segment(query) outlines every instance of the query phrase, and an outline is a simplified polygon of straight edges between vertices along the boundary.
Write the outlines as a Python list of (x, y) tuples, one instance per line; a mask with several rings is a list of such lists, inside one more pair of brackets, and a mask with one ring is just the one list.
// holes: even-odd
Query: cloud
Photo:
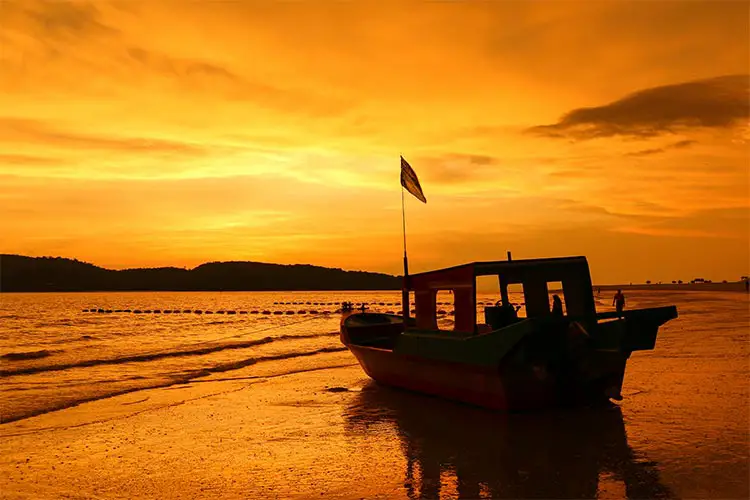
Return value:
[(500, 161), (495, 157), (484, 155), (451, 153), (437, 157), (417, 158), (416, 163), (424, 166), (424, 178), (431, 183), (448, 184), (453, 184), (462, 183), (475, 180), (484, 177), (495, 168)]
[(179, 58), (167, 56), (163, 54), (138, 47), (133, 46), (126, 49), (128, 56), (142, 67), (161, 73), (180, 77), (201, 76), (208, 76), (222, 78), (231, 81), (239, 81), (240, 79), (235, 73), (223, 67), (204, 61)]
[(680, 149), (686, 148), (696, 143), (698, 141), (690, 140), (681, 140), (671, 145), (671, 148)]
[(580, 140), (617, 136), (651, 137), (689, 127), (727, 128), (749, 118), (750, 106), (748, 99), (750, 75), (729, 75), (719, 77), (645, 89), (603, 106), (576, 109), (567, 113), (556, 124), (536, 126), (526, 130), (530, 133), (551, 138), (569, 138)]
[(337, 117), (353, 108), (352, 100), (333, 93), (328, 89), (310, 88), (303, 78), (272, 79), (265, 71), (258, 75), (256, 69), (265, 65), (265, 61), (248, 62), (242, 58), (227, 57), (226, 50), (190, 50), (191, 40), (180, 40), (178, 44), (161, 43), (175, 35), (167, 29), (163, 39), (144, 38), (140, 28), (129, 23), (128, 19), (138, 16), (141, 5), (127, 15), (122, 15), (130, 5), (76, 1), (35, 1), (23, 2), (2, 0), (0, 45), (8, 49), (0, 57), (0, 63), (9, 70), (8, 78), (0, 79), (0, 89), (20, 93), (54, 93), (63, 91), (69, 95), (91, 93), (133, 101), (158, 93), (167, 93), (163, 100), (166, 105), (182, 98), (207, 100), (214, 103), (220, 100), (231, 106), (250, 105), (249, 113), (261, 108), (288, 115), (296, 114), (308, 117)]
[(60, 159), (45, 157), (28, 155), (10, 154), (6, 154), (0, 153), (0, 165), (27, 166), (35, 166), (40, 165), (45, 166), (57, 164)]
[(134, 45), (126, 47), (125, 51), (130, 62), (135, 64), (138, 73), (159, 77), (172, 79), (178, 84), (191, 90), (209, 93), (212, 97), (220, 96), (231, 102), (243, 101), (278, 111), (311, 115), (318, 117), (335, 116), (350, 110), (351, 102), (318, 91), (307, 89), (296, 89), (287, 85), (270, 84), (260, 80), (247, 78), (231, 68), (210, 61), (172, 56), (155, 50), (148, 50)]
[(633, 152), (626, 153), (625, 156), (640, 157), (653, 155), (665, 152), (668, 150), (677, 149), (685, 149), (698, 142), (694, 140), (682, 140), (661, 148), (655, 148), (645, 149)]
[(640, 157), (653, 155), (665, 152), (665, 148), (651, 148), (628, 153), (626, 153), (625, 156)]
[(0, 9), (0, 22), (6, 30), (15, 27), (18, 31), (46, 39), (65, 40), (79, 40), (95, 37), (112, 35), (120, 33), (115, 29), (103, 23), (99, 9), (91, 3), (82, 1), (53, 1), (5, 0)]
[(649, 235), (668, 236), (687, 236), (701, 238), (723, 238), (748, 241), (748, 235), (747, 229), (750, 225), (750, 212), (747, 206), (727, 208), (702, 210), (694, 211), (679, 217), (655, 217), (650, 220), (642, 221), (633, 220), (634, 224), (619, 227), (617, 231)]
[(166, 153), (193, 156), (199, 156), (207, 154), (206, 148), (200, 145), (183, 142), (158, 139), (94, 135), (64, 131), (40, 120), (0, 117), (0, 142), (22, 142), (37, 143), (71, 149), (82, 148), (135, 153)]

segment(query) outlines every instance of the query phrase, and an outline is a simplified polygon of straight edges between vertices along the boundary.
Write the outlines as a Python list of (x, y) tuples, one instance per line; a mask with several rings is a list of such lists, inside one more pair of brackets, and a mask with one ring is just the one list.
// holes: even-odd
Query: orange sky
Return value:
[(74, 257), (108, 267), (176, 265), (189, 267), (212, 260), (249, 260), (320, 265), (396, 273), (401, 272), (399, 154), (404, 154), (420, 177), (429, 204), (407, 198), (410, 268), (414, 272), (476, 260), (502, 259), (509, 248), (517, 258), (586, 254), (598, 283), (702, 278), (735, 280), (750, 270), (750, 121), (749, 116), (750, 6), (742, 1), (454, 2), (234, 2), (131, 0), (110, 3), (15, 0), (0, 3), (0, 252)]

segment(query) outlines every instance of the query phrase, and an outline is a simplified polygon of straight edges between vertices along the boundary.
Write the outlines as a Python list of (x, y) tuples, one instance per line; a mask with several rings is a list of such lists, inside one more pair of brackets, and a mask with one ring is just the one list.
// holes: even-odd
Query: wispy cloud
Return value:
[(5, 29), (19, 31), (32, 36), (42, 37), (46, 40), (67, 41), (87, 39), (118, 34), (119, 30), (103, 22), (100, 11), (93, 2), (82, 1), (4, 0), (0, 9), (0, 23)]
[(166, 153), (193, 156), (206, 154), (206, 149), (200, 145), (183, 142), (151, 138), (117, 137), (79, 133), (64, 130), (51, 124), (37, 120), (0, 117), (0, 142), (13, 143), (13, 142), (52, 145), (62, 148), (80, 148), (106, 150), (123, 153), (127, 152), (138, 153)]
[(655, 217), (650, 220), (633, 221), (617, 228), (617, 231), (651, 235), (676, 236), (687, 236), (701, 238), (724, 238), (744, 241), (748, 240), (747, 228), (750, 227), (750, 207), (735, 207), (733, 208), (715, 209), (694, 211), (678, 217)]
[(501, 159), (486, 155), (450, 153), (436, 157), (417, 158), (417, 162), (421, 167), (423, 178), (433, 183), (446, 184), (459, 184), (483, 178), (492, 177), (492, 171), (497, 172)]
[(21, 166), (48, 166), (53, 165), (59, 162), (59, 159), (55, 158), (31, 155), (5, 154), (0, 153), (0, 165)]
[(682, 140), (677, 142), (676, 142), (660, 148), (653, 148), (645, 149), (627, 153), (625, 153), (625, 156), (640, 157), (646, 156), (650, 156), (664, 152), (673, 149), (682, 149), (690, 147), (692, 145), (698, 142), (694, 140)]

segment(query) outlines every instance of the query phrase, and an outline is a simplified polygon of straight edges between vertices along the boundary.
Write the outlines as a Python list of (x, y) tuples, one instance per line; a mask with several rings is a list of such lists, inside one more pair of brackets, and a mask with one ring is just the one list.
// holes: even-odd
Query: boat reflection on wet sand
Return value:
[(404, 487), (409, 498), (437, 498), (445, 496), (464, 498), (671, 498), (675, 494), (661, 482), (656, 464), (639, 457), (628, 445), (621, 409), (613, 404), (565, 410), (516, 414), (503, 414), (381, 386), (373, 382), (366, 386), (347, 410), (346, 423), (349, 430), (362, 434), (369, 433), (393, 432), (399, 437), (406, 464)]

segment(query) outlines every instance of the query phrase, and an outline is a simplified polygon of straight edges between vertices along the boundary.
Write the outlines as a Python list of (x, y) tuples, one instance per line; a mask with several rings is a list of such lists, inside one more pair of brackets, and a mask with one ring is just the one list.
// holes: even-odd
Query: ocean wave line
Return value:
[(338, 335), (337, 331), (319, 334), (293, 335), (287, 334), (274, 337), (270, 336), (254, 340), (213, 345), (188, 350), (153, 352), (155, 353), (136, 354), (113, 358), (94, 359), (82, 360), (77, 362), (40, 366), (27, 367), (15, 369), (6, 369), (0, 370), (0, 378), (22, 375), (27, 375), (45, 372), (60, 371), (75, 368), (120, 364), (134, 362), (146, 362), (166, 358), (203, 355), (226, 350), (237, 349), (243, 349), (280, 340), (302, 339)]
[(48, 350), (44, 349), (44, 350), (33, 351), (19, 352), (12, 352), (4, 354), (0, 357), (0, 359), (4, 359), (10, 361), (19, 361), (28, 360), (39, 359), (51, 356), (54, 352), (62, 352), (58, 351)]
[[(205, 377), (215, 373), (220, 373), (242, 368), (261, 362), (274, 361), (293, 358), (313, 356), (319, 354), (345, 351), (349, 348), (342, 346), (334, 346), (321, 348), (311, 351), (295, 352), (277, 355), (273, 355), (251, 358), (231, 363), (226, 363), (209, 368), (190, 372), (174, 378), (168, 382), (129, 388), (112, 392), (70, 401), (62, 401), (44, 408), (38, 408), (30, 412), (5, 415), (0, 420), (0, 425), (5, 424), (60, 410), (77, 406), (84, 403), (105, 399), (143, 390), (160, 389), (192, 383), (195, 379)], [(295, 373), (340, 367), (341, 365), (318, 367), (311, 369), (293, 370), (276, 375), (259, 376), (258, 379), (264, 379), (287, 375)], [(22, 435), (32, 434), (55, 429), (60, 427), (51, 427), (6, 434), (0, 434), (0, 438), (5, 438)], [(81, 425), (90, 425), (96, 421)], [(75, 428), (80, 425), (70, 426)], [(216, 382), (222, 381), (219, 378)]]

